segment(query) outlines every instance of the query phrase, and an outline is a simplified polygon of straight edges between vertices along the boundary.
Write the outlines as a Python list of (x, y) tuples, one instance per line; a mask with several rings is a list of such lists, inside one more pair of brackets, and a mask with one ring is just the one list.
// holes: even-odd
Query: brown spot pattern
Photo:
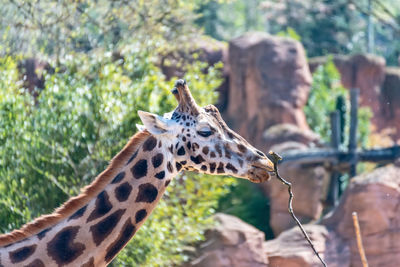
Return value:
[(142, 221), (147, 215), (147, 211), (144, 209), (140, 209), (142, 210), (137, 211), (135, 215), (136, 224), (137, 223), (138, 223)]
[(49, 256), (60, 266), (68, 264), (72, 262), (81, 255), (82, 255), (85, 249), (85, 245), (81, 243), (75, 243), (73, 242), (79, 230), (80, 226), (75, 226), (73, 227), (67, 227), (58, 233), (54, 237), (47, 245), (47, 251)]
[(116, 175), (114, 179), (112, 180), (111, 184), (115, 184), (120, 182), (125, 176), (125, 172), (120, 172), (120, 173)]
[[(79, 218), (83, 216), (87, 208), (87, 205), (84, 206), (77, 211), (72, 215), (69, 217), (68, 221), (71, 220)], [(38, 235), (39, 237), (39, 234)]]
[(159, 153), (153, 157), (152, 160), (153, 167), (156, 168), (160, 166), (162, 164), (164, 156), (162, 155), (164, 154)]
[(37, 235), (39, 239), (40, 240), (45, 237), (46, 233), (51, 230), (51, 227), (48, 228), (44, 230), (43, 230), (37, 234)]
[(44, 263), (39, 259), (36, 259), (29, 264), (24, 266), (25, 267), (45, 267)]
[(228, 144), (227, 143), (224, 147), (225, 153), (225, 157), (229, 159), (231, 159), (231, 152), (230, 148)]
[(127, 165), (133, 161), (136, 157), (138, 154), (138, 149), (129, 159), (127, 163)]
[(93, 220), (101, 217), (108, 213), (112, 208), (112, 205), (110, 201), (109, 202), (109, 197), (107, 193), (108, 192), (102, 191), (97, 197), (95, 204), (95, 208), (90, 215), (87, 220), (87, 222), (89, 222)]
[(176, 162), (176, 165), (175, 163), (177, 171), (179, 172), (182, 167), (182, 165), (180, 163)]
[(144, 183), (146, 184), (141, 184), (139, 187), (139, 191), (137, 197), (135, 201), (138, 202), (142, 202), (151, 203), (157, 198), (158, 192), (157, 188), (153, 185), (150, 183)]
[(169, 161), (167, 164), (167, 168), (170, 173), (173, 173), (173, 168), (171, 163)]
[(237, 146), (240, 152), (242, 153), (246, 153), (247, 152), (247, 148), (243, 145), (242, 144), (238, 144)]
[(165, 171), (162, 171), (156, 174), (155, 175), (156, 178), (159, 179), (163, 179), (165, 176)]
[(9, 252), (9, 256), (10, 260), (12, 263), (16, 263), (21, 262), (25, 260), (29, 257), (35, 252), (37, 245), (35, 244), (33, 245), (27, 246), (17, 249), (13, 251)]
[(197, 157), (190, 156), (191, 161), (195, 163), (195, 164), (199, 164), (205, 161), (203, 157), (200, 155), (195, 156)]
[(226, 165), (226, 169), (230, 170), (234, 173), (237, 173), (238, 171), (231, 163), (227, 163)]
[(216, 167), (216, 163), (210, 163), (210, 172), (213, 173), (215, 171)]
[(205, 146), (202, 150), (202, 151), (206, 156), (209, 152), (209, 150), (208, 146)]
[(95, 244), (98, 246), (109, 236), (120, 220), (123, 214), (125, 213), (126, 209), (119, 209), (113, 213), (96, 224), (90, 227), (90, 232), (92, 233), (92, 237)]
[(105, 260), (107, 263), (111, 261), (118, 253), (128, 242), (133, 236), (135, 233), (136, 229), (134, 225), (132, 223), (130, 219), (128, 219), (125, 223), (123, 227), (121, 232), (116, 240), (107, 248), (107, 252), (105, 258)]
[(217, 173), (224, 173), (224, 167), (223, 163), (219, 163), (219, 164), (217, 168)]
[(118, 201), (122, 202), (126, 201), (129, 197), (130, 194), (132, 190), (132, 186), (127, 182), (126, 182), (122, 184), (115, 189), (115, 197), (116, 197)]
[(183, 146), (182, 146), (178, 149), (177, 154), (180, 156), (185, 155), (185, 150)]
[(144, 142), (143, 146), (143, 150), (144, 152), (147, 151), (152, 151), (155, 147), (157, 143), (157, 141), (155, 137), (151, 136)]
[(215, 144), (215, 149), (219, 155), (219, 157), (222, 157), (222, 150), (219, 144)]
[(147, 175), (147, 168), (148, 168), (147, 164), (147, 160), (143, 159), (140, 160), (139, 159), (131, 169), (132, 174), (134, 178), (139, 179)]
[(196, 143), (193, 143), (192, 148), (193, 152), (195, 152), (199, 147), (200, 146)]

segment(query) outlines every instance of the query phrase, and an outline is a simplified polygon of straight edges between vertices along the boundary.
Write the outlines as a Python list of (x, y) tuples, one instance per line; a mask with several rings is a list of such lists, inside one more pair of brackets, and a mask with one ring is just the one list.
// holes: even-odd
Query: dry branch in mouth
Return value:
[(327, 267), (327, 265), (316, 250), (313, 244), (305, 230), (298, 219), (295, 215), (293, 211), (292, 205), (293, 195), (292, 188), (292, 184), (284, 179), (279, 175), (277, 165), (278, 165), (278, 161), (282, 160), (282, 157), (276, 153), (272, 151), (269, 152), (269, 157), (272, 162), (273, 162), (274, 166), (274, 171), (276, 175), (277, 179), (279, 179), (282, 183), (288, 187), (289, 198), (288, 205), (288, 210), (290, 214), (295, 221), (298, 226), (306, 239), (310, 245), (312, 249), (323, 265), (325, 267)]

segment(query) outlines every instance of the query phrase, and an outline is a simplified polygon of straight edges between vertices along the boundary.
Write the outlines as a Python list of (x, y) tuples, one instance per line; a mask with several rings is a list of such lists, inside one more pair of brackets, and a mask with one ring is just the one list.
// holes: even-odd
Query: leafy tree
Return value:
[[(344, 105), (344, 118), (340, 118), (344, 125), (344, 132), (348, 132), (350, 118), (349, 109), (345, 110), (350, 104), (345, 104), (349, 94), (347, 90), (340, 84), (340, 74), (336, 68), (331, 58), (323, 65), (319, 66), (313, 75), (313, 80), (307, 104), (304, 108), (308, 124), (309, 124), (312, 130), (319, 134), (326, 143), (329, 143), (331, 133), (330, 128), (329, 113), (337, 109), (343, 109)], [(358, 115), (359, 119), (358, 130), (358, 141), (360, 146), (366, 147), (370, 131), (370, 124), (371, 112), (369, 108), (361, 107)], [(349, 141), (342, 138), (342, 144), (344, 145)]]
[(206, 34), (221, 40), (229, 40), (248, 31), (264, 31), (275, 34), (289, 33), (293, 36), (299, 36), (310, 57), (318, 56), (335, 53), (343, 54), (367, 51), (367, 22), (369, 15), (371, 15), (374, 32), (375, 48), (374, 52), (386, 58), (388, 64), (398, 65), (398, 58), (400, 54), (399, 42), (400, 28), (400, 7), (397, 0), (373, 0), (371, 14), (368, 10), (368, 1), (340, 0), (256, 0), (249, 1), (239, 0), (231, 1), (211, 1), (204, 4), (197, 11), (200, 17), (196, 22), (204, 29)]
[[(172, 82), (165, 81), (159, 69), (152, 64), (147, 55), (133, 51), (129, 51), (124, 54), (124, 62), (114, 61), (111, 54), (99, 55), (72, 54), (61, 61), (62, 65), (52, 74), (46, 74), (46, 87), (35, 101), (31, 95), (24, 92), (18, 75), (16, 59), (11, 56), (0, 58), (0, 152), (0, 230), (5, 232), (18, 227), (38, 216), (50, 212), (71, 196), (75, 195), (107, 166), (108, 162), (124, 145), (135, 131), (135, 124), (140, 123), (137, 113), (139, 109), (158, 113), (169, 112), (176, 106), (175, 99), (169, 91), (173, 86)], [(184, 249), (190, 244), (201, 239), (203, 229), (212, 222), (211, 216), (215, 209), (219, 197), (227, 192), (232, 179), (190, 174), (184, 174), (172, 182), (159, 206), (133, 240), (114, 262), (113, 266), (171, 266), (185, 259)], [(207, 74), (203, 73), (204, 64), (196, 63), (189, 67), (186, 77), (198, 102), (202, 105), (214, 102), (217, 97), (213, 90), (220, 82), (219, 66), (209, 68)]]
[(244, 180), (238, 180), (237, 182), (232, 184), (228, 193), (220, 198), (218, 202), (218, 212), (221, 212), (233, 215), (252, 225), (258, 229), (264, 232), (267, 240), (275, 238), (269, 223), (270, 219), (269, 213), (270, 209), (269, 199), (265, 197), (260, 188), (256, 185)]
[(53, 58), (60, 59), (71, 51), (80, 52), (87, 52), (101, 48), (107, 51), (112, 51), (132, 44), (141, 50), (148, 49), (154, 52), (158, 52), (179, 46), (183, 46), (192, 37), (196, 36), (197, 30), (191, 25), (194, 18), (193, 9), (199, 5), (195, 2), (184, 0), (162, 0), (140, 1), (117, 0), (113, 1), (101, 0), (89, 0), (77, 1), (65, 0), (55, 1), (49, 0), (35, 1), (13, 0), (2, 0), (0, 6), (0, 55), (22, 53), (26, 56), (35, 56), (39, 54)]

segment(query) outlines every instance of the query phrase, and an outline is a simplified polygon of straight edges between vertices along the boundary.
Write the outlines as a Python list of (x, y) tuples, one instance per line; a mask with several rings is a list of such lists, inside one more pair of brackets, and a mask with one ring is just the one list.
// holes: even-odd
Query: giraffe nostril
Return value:
[(265, 157), (265, 154), (262, 152), (258, 150), (256, 150), (256, 153), (262, 157)]

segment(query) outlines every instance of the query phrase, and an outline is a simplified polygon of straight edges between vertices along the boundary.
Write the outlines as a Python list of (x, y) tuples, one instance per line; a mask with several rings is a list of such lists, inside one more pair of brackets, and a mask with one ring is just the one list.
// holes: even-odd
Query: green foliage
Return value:
[(284, 31), (281, 31), (276, 34), (277, 36), (288, 37), (298, 41), (301, 41), (301, 36), (299, 35), (298, 34), (293, 28), (289, 27)]
[[(274, 34), (287, 36), (291, 28), (297, 34), (289, 37), (301, 36), (301, 41), (310, 57), (332, 54), (343, 54), (359, 52), (367, 52), (367, 39), (368, 1), (364, 0), (353, 1), (343, 0), (287, 0), (283, 1), (273, 0), (237, 0), (217, 1), (213, 0), (203, 4), (196, 10), (199, 16), (196, 22), (200, 27), (204, 28), (204, 32), (214, 38), (222, 40), (229, 40), (248, 31), (262, 31)], [(400, 52), (400, 5), (397, 4), (398, 0), (371, 0), (372, 6), (371, 18), (374, 35), (374, 47), (373, 52), (384, 57), (389, 65), (397, 65)]]
[(159, 49), (168, 50), (177, 46), (183, 46), (192, 37), (196, 36), (197, 30), (192, 26), (195, 16), (193, 11), (200, 3), (196, 1), (180, 0), (157, 0), (141, 1), (115, 0), (111, 1), (103, 0), (88, 0), (76, 1), (64, 0), (54, 1), (50, 0), (32, 1), (18, 0), (8, 1), (1, 1), (0, 10), (0, 55), (24, 53), (25, 56), (33, 56), (42, 55), (59, 59), (72, 51), (79, 52), (86, 52), (95, 50), (100, 48), (108, 51), (112, 51), (133, 43), (138, 44), (155, 52)]
[(211, 36), (216, 39), (221, 40), (229, 40), (242, 34), (248, 31), (253, 31), (257, 30), (260, 31), (264, 30), (263, 18), (260, 6), (263, 1), (257, 0), (211, 0), (212, 1), (207, 1), (200, 5), (196, 11), (198, 14), (198, 18), (195, 22), (203, 29), (206, 34)]
[[(0, 231), (4, 232), (16, 228), (42, 214), (50, 212), (71, 196), (76, 195), (83, 186), (91, 182), (107, 165), (109, 160), (121, 149), (136, 130), (135, 125), (140, 122), (136, 110), (145, 110), (161, 114), (173, 110), (177, 103), (170, 92), (174, 81), (166, 81), (158, 68), (154, 66), (146, 54), (133, 51), (126, 51), (123, 62), (113, 60), (111, 54), (100, 55), (70, 54), (64, 58), (54, 74), (46, 74), (46, 87), (36, 100), (21, 87), (17, 66), (17, 59), (10, 57), (0, 58), (0, 137)], [(226, 192), (232, 180), (189, 174), (179, 178), (171, 184), (164, 199), (144, 227), (114, 262), (114, 266), (170, 266), (183, 260), (185, 256), (182, 252), (187, 245), (202, 238), (202, 229), (211, 223), (210, 216), (217, 204), (217, 199)], [(193, 94), (201, 105), (215, 102), (217, 95), (213, 90), (221, 82), (219, 67), (211, 67), (204, 73), (204, 64), (196, 63), (188, 67), (187, 78)]]
[[(344, 123), (343, 133), (349, 132), (348, 131), (350, 119), (349, 108), (349, 104), (347, 99), (349, 94), (347, 90), (340, 84), (340, 75), (331, 58), (323, 65), (319, 66), (313, 75), (313, 81), (307, 104), (304, 108), (308, 124), (309, 124), (312, 130), (319, 134), (326, 143), (329, 143), (331, 135), (330, 124), (330, 118), (329, 114), (337, 109), (341, 109), (345, 116), (340, 118), (342, 123)], [(370, 109), (366, 107), (360, 107), (358, 115), (358, 145), (364, 147), (367, 145), (370, 132), (370, 119), (372, 116)], [(348, 140), (342, 140), (342, 145), (345, 145)]]
[(325, 142), (329, 142), (330, 138), (330, 130), (329, 113), (336, 109), (336, 99), (340, 96), (346, 96), (347, 92), (345, 88), (340, 85), (340, 75), (331, 59), (329, 59), (325, 65), (319, 66), (313, 75), (313, 80), (307, 104), (304, 109), (308, 123), (312, 129), (322, 137)]
[(264, 196), (259, 187), (248, 181), (241, 179), (231, 185), (229, 193), (219, 199), (218, 211), (236, 216), (260, 230), (264, 232), (267, 240), (272, 239), (274, 236), (269, 224), (270, 217), (269, 214), (270, 209), (269, 204), (269, 199)]

